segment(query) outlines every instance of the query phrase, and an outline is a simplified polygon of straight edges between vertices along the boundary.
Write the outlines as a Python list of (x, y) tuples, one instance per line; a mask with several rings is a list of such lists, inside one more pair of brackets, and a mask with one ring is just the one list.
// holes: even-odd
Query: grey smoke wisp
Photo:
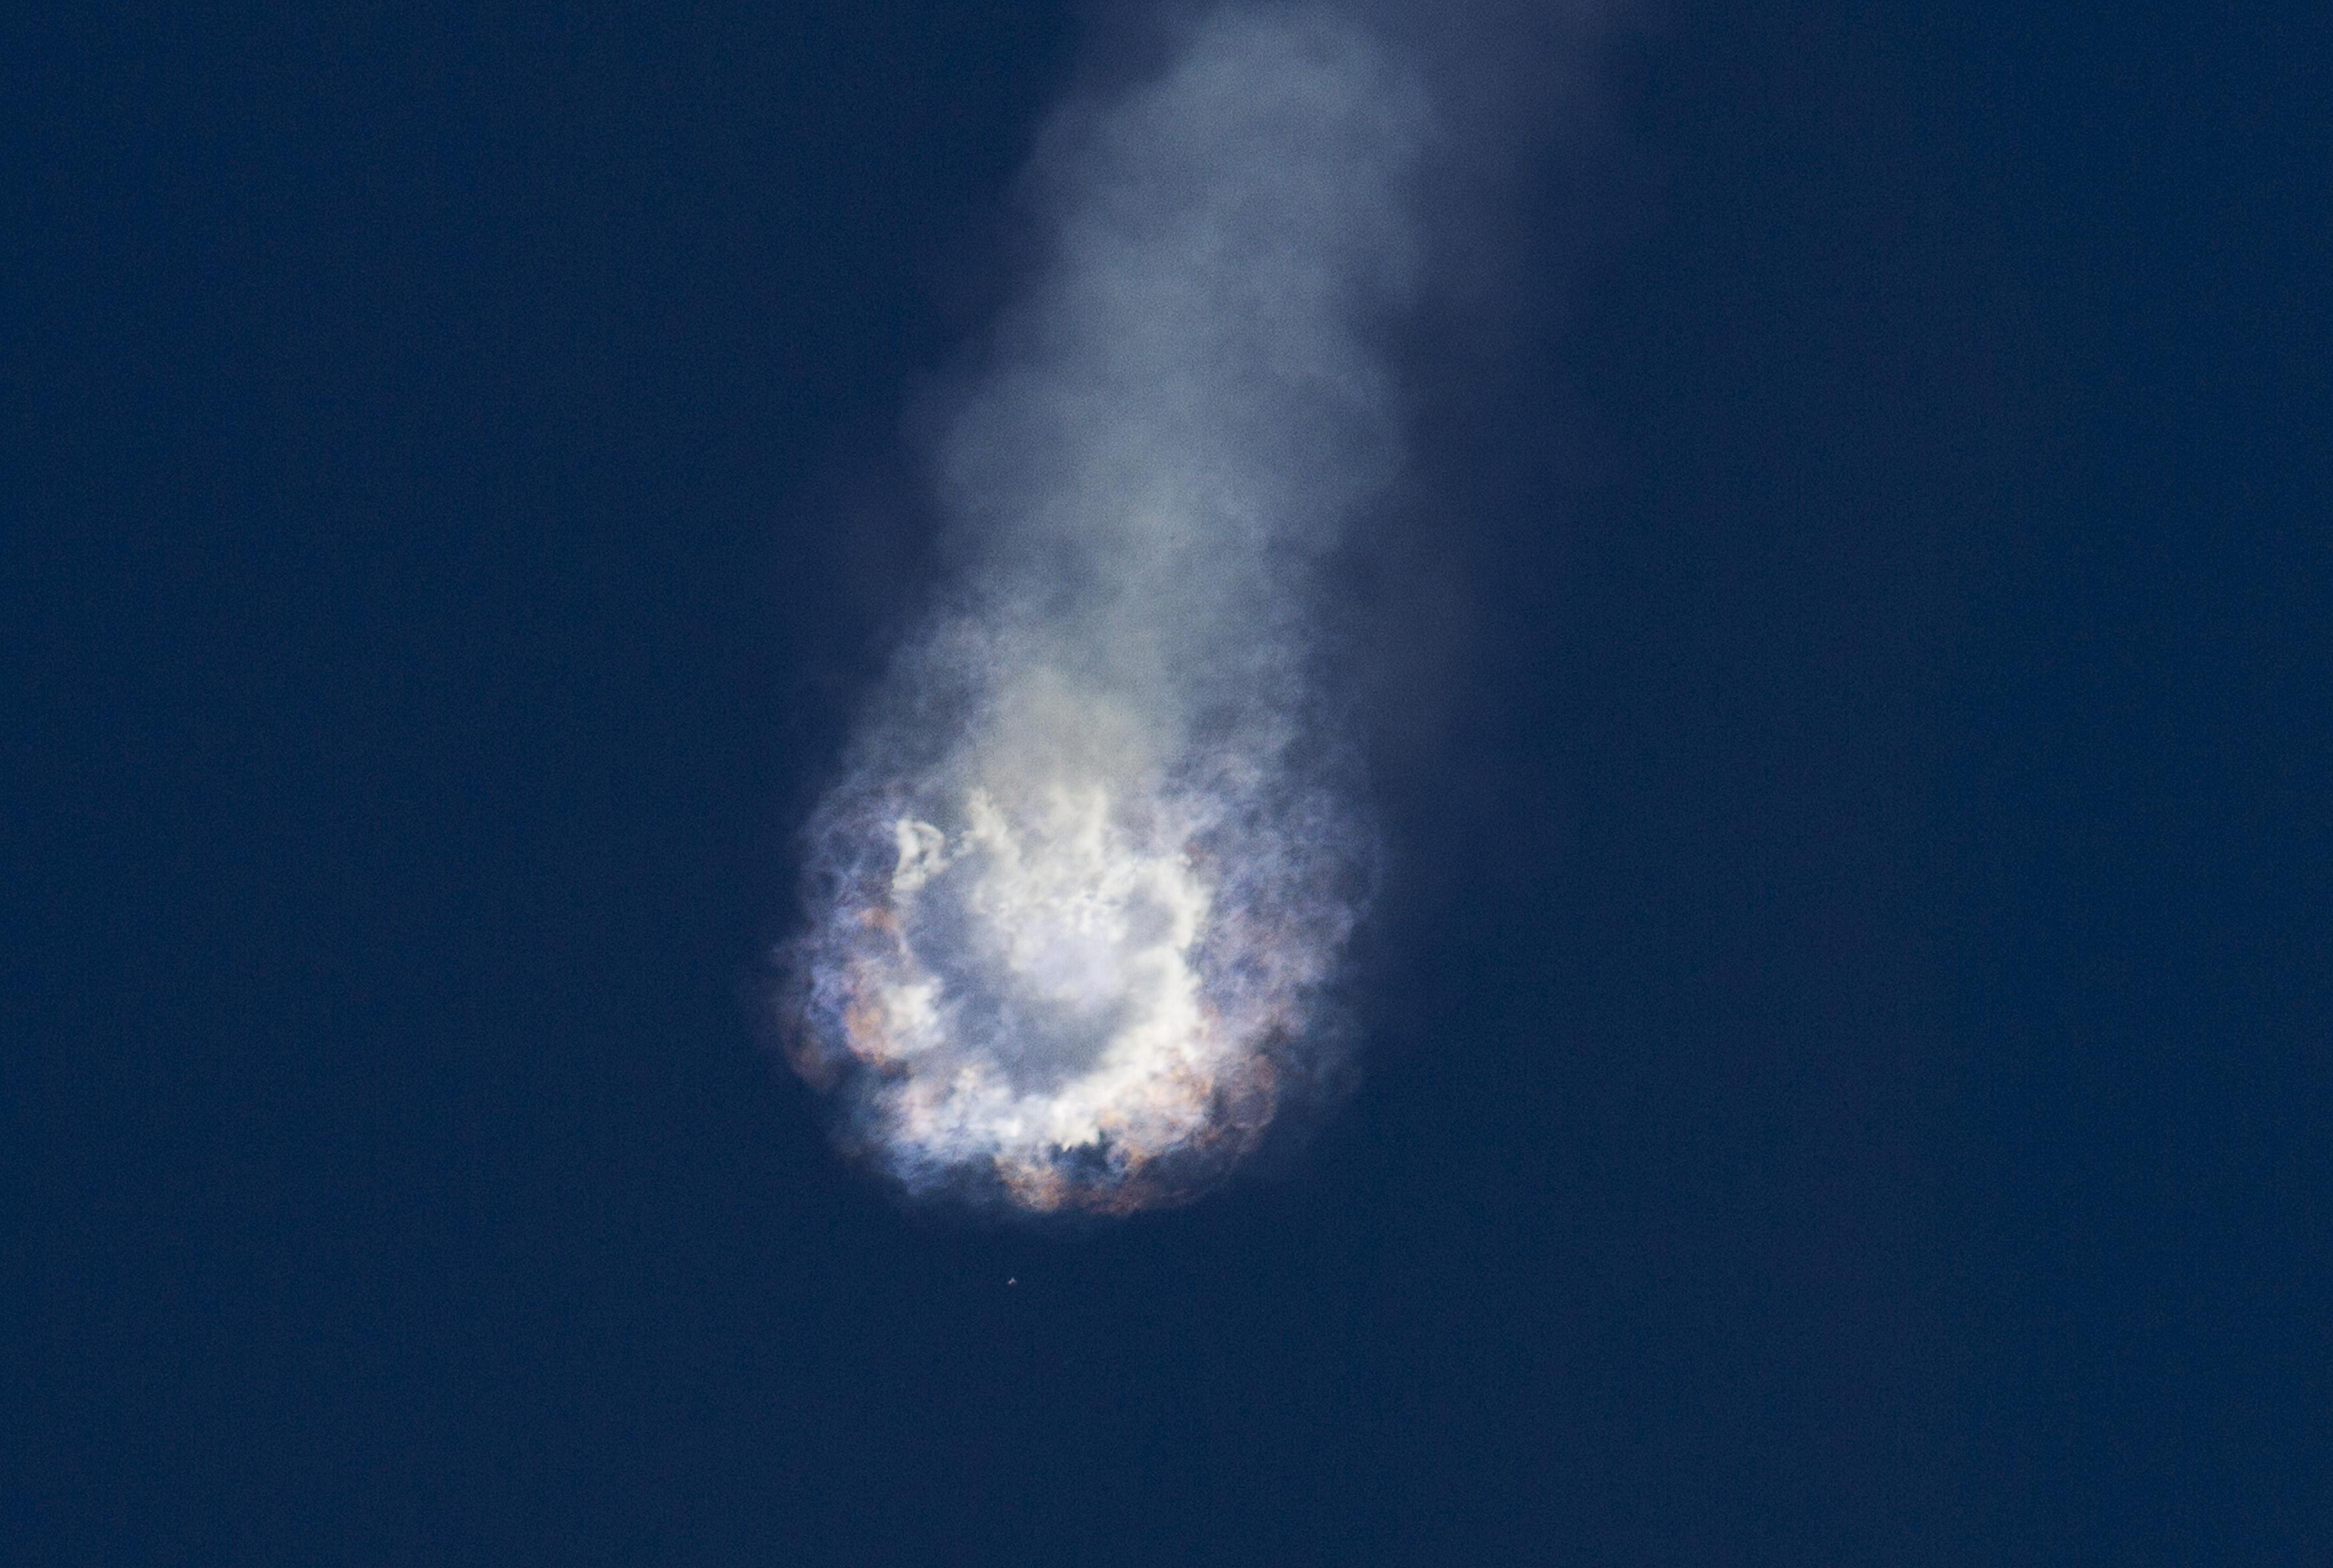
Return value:
[(1416, 290), (1423, 250), (1417, 184), (1435, 117), (1426, 91), (1357, 19), (1331, 11), (1231, 6), (1195, 21), (1156, 74), (1062, 112), (1042, 141), (1032, 177), (1044, 216), (1042, 255), (945, 424), (936, 464), (957, 574), (864, 711), (841, 777), (809, 825), (808, 932), (788, 951), (789, 1057), (805, 1077), (840, 1098), (846, 1140), (914, 1192), (987, 1198), (1029, 1209), (1118, 1212), (1188, 1199), (1219, 1179), (1339, 1051), (1327, 992), (1370, 888), (1377, 846), (1315, 631), (1320, 569), (1401, 470), (1400, 396), (1377, 340)]

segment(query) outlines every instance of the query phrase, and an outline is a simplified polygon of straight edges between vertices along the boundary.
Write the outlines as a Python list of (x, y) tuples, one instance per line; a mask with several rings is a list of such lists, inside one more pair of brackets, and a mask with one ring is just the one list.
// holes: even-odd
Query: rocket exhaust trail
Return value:
[(912, 1191), (1049, 1211), (1121, 1212), (1191, 1199), (1225, 1174), (1283, 1106), (1330, 1075), (1339, 1049), (1326, 993), (1373, 879), (1374, 844), (1308, 614), (1319, 565), (1399, 469), (1397, 392), (1370, 339), (1413, 292), (1418, 248), (1411, 189), (1431, 120), (1424, 92), (1354, 22), (1329, 11), (1229, 7), (1197, 22), (1157, 76), (1063, 113), (1042, 143), (1032, 175), (1046, 215), (1043, 259), (955, 407), (938, 453), (941, 494), (962, 563), (937, 612), (901, 652), (859, 722), (842, 777), (809, 824), (808, 930), (787, 952), (789, 1059), (839, 1102), (845, 1142)]

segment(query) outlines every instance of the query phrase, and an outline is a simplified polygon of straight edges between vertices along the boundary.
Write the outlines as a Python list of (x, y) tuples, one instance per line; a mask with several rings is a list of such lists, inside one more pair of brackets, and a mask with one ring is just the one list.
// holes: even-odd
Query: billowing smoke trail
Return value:
[(846, 774), (811, 822), (811, 930), (792, 952), (792, 1059), (807, 1078), (845, 1097), (849, 1138), (913, 1190), (993, 1196), (1028, 1209), (1118, 1211), (1188, 1198), (1219, 1177), (1335, 1058), (1324, 994), (1370, 885), (1373, 843), (1309, 627), (1317, 569), (1349, 522), (1381, 496), (1400, 463), (1397, 395), (1370, 337), (1404, 302), (1417, 266), (1412, 189), (1430, 121), (1425, 95), (1353, 20), (1320, 10), (1229, 8), (1195, 24), (1162, 72), (1057, 120), (1033, 171), (1048, 217), (1043, 262), (948, 425), (938, 464), (960, 567), (945, 608), (902, 654), (859, 726)]

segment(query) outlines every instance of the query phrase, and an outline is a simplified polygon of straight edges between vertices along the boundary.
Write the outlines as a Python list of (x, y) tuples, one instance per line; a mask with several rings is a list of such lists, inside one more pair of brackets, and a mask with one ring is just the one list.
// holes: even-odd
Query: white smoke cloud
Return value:
[(843, 778), (811, 823), (810, 931), (791, 951), (790, 1056), (802, 1075), (841, 1098), (849, 1140), (913, 1191), (997, 1200), (1034, 1210), (1125, 1211), (1198, 1193), (1253, 1146), (1277, 1109), (1322, 1078), (1339, 1050), (1325, 995), (1370, 888), (1376, 842), (1313, 631), (1318, 568), (1401, 470), (1400, 395), (1376, 340), (1416, 290), (1425, 249), (1418, 183), (1438, 118), (1424, 86), (1352, 16), (1327, 10), (1232, 5), (1192, 23), (1157, 74), (1064, 111), (1043, 139), (1032, 175), (1046, 218), (1043, 257), (944, 431), (937, 471), (959, 565), (943, 611), (904, 650), (860, 722)]

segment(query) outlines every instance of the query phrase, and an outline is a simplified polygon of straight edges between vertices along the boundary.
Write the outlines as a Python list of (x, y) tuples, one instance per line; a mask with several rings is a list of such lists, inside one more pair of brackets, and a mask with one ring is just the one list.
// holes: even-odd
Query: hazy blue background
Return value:
[(2328, 150), (2322, 14), (2145, 6), (2072, 23), (1990, 6), (1675, 6), (1611, 62), (1608, 135), (1516, 190), (1518, 305), (1464, 353), (1424, 342), (1420, 489), (1435, 499), (1426, 714), (1384, 772), (1405, 865), (1359, 980), (1375, 1024), (1368, 1085), (1306, 1154), (1199, 1209), (1064, 1243), (906, 1217), (828, 1154), (811, 1101), (757, 1055), (736, 990), (789, 905), (793, 831), (925, 558), (901, 412), (1013, 281), (1003, 188), (1075, 59), (1062, 7), (814, 3), (522, 13), (494, 6), (48, 7), (0, 34), (7, 791), (0, 1557), (24, 1563), (1541, 1563), (1640, 1564), (2304, 1563), (2328, 1550)]

